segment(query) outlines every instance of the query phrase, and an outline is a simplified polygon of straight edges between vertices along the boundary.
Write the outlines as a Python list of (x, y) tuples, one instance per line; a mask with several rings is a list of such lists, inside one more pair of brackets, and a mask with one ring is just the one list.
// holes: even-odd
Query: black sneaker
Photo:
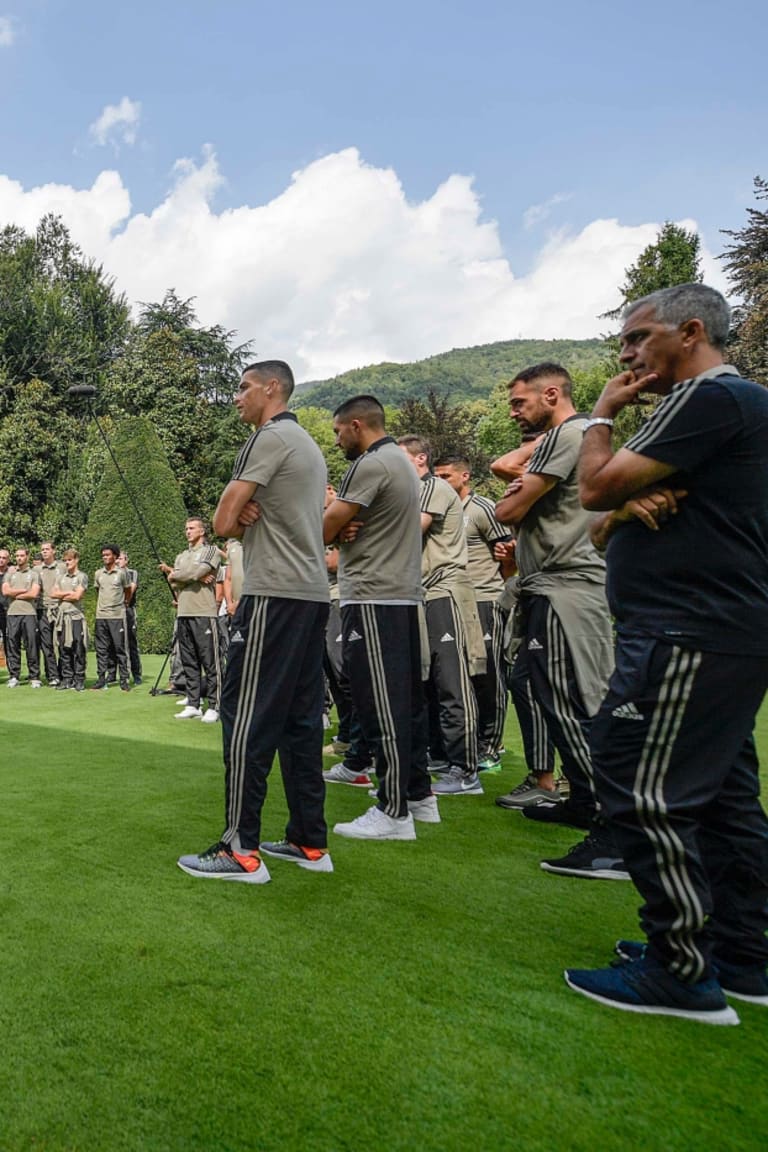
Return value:
[(91, 685), (89, 690), (94, 691), (107, 691), (107, 684), (102, 681), (98, 681)]
[(120, 689), (125, 692), (131, 692), (131, 687), (128, 682), (124, 682), (120, 684)]
[(296, 846), (284, 839), (276, 842), (260, 842), (260, 852), (271, 857), (295, 863), (300, 867), (311, 871), (333, 873), (333, 866), (330, 855), (327, 851), (312, 848)]
[(61, 691), (72, 690), (74, 686), (71, 682), (64, 681), (62, 682), (58, 682), (55, 687), (56, 691)]
[(620, 880), (629, 880), (630, 877), (623, 860), (613, 842), (607, 837), (592, 833), (582, 841), (571, 848), (564, 857), (542, 861), (540, 867), (545, 871), (558, 874), (589, 878)]
[(566, 982), (572, 989), (600, 1003), (622, 1010), (639, 1013), (668, 1015), (722, 1025), (738, 1025), (739, 1019), (735, 1011), (727, 1005), (722, 988), (714, 978), (691, 984), (684, 983), (650, 957), (645, 956), (620, 966), (594, 970), (567, 970), (564, 974)]
[(538, 822), (560, 824), (580, 829), (589, 829), (591, 822), (591, 815), (583, 810), (573, 807), (569, 801), (564, 801), (553, 797), (551, 800), (543, 800), (536, 804), (523, 807), (522, 812), (524, 817)]

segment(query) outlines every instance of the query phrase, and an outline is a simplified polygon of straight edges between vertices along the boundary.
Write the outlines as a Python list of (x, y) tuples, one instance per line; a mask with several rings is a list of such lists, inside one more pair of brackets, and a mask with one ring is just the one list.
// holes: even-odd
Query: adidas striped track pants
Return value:
[(622, 636), (617, 639), (616, 668), (606, 697), (592, 725), (593, 764), (598, 798), (614, 832), (633, 880), (645, 902), (639, 915), (653, 952), (680, 978), (693, 983), (708, 974), (711, 956), (736, 964), (768, 964), (768, 821), (759, 801), (758, 764), (752, 733), (755, 717), (768, 685), (768, 659), (687, 650), (646, 636)]

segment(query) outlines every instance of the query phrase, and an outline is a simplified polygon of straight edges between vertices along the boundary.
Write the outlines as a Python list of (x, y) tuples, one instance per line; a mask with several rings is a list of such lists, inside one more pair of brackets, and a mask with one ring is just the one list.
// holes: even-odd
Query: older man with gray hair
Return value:
[[(725, 996), (768, 1006), (768, 819), (761, 806), (753, 725), (768, 685), (768, 391), (723, 362), (730, 312), (721, 294), (701, 284), (688, 284), (659, 291), (632, 304), (624, 315), (620, 358), (626, 370), (606, 384), (585, 432), (580, 464), (580, 495), (585, 507), (606, 513), (592, 531), (596, 544), (607, 547), (607, 592), (616, 623), (616, 670), (592, 729), (592, 755), (598, 797), (612, 825), (632, 879), (644, 900), (640, 920), (648, 942), (620, 941), (616, 947), (624, 966), (566, 972), (571, 988), (606, 1005), (635, 1012), (673, 1015), (718, 1024), (739, 1023)], [(643, 428), (616, 452), (611, 445), (613, 419), (645, 391), (663, 398)]]

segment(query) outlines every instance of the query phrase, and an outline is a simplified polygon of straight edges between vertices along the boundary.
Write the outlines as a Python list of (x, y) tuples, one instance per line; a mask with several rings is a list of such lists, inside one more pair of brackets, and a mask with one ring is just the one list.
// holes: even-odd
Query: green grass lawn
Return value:
[[(541, 872), (538, 860), (567, 848), (580, 834), (532, 824), (492, 803), (524, 774), (518, 738), (510, 722), (503, 774), (484, 778), (485, 795), (441, 799), (442, 825), (418, 825), (418, 842), (368, 844), (331, 837), (335, 874), (314, 874), (271, 860), (269, 886), (207, 883), (185, 876), (175, 865), (178, 854), (205, 849), (224, 827), (220, 727), (174, 721), (174, 698), (149, 696), (151, 681), (129, 694), (9, 690), (0, 678), (1, 780), (0, 1150), (283, 1152), (372, 1152), (396, 1149), (444, 1150), (738, 1152), (767, 1148), (768, 1010), (739, 1003), (740, 1028), (723, 1028), (611, 1011), (574, 994), (563, 983), (562, 968), (608, 963), (615, 938), (636, 935), (636, 896), (630, 884), (562, 878)], [(365, 792), (333, 785), (326, 804), (329, 824), (356, 816), (369, 802)], [(265, 839), (282, 835), (286, 812), (278, 771), (274, 772), (264, 815)], [(768, 710), (758, 735), (768, 760)]]

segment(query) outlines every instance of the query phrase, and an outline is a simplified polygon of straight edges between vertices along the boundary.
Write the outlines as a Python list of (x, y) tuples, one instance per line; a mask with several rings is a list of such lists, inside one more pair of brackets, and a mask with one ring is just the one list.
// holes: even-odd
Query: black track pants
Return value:
[(654, 952), (682, 979), (696, 981), (707, 973), (711, 955), (736, 964), (768, 964), (768, 820), (760, 804), (757, 760), (752, 734), (755, 716), (768, 686), (768, 660), (685, 650), (647, 637), (619, 637), (615, 671), (592, 731), (593, 759), (598, 797), (611, 824), (634, 882), (645, 902), (640, 919)]
[(322, 776), (323, 716), (324, 692), (322, 662), (328, 603), (243, 595), (232, 620), (228, 658), (221, 700), (225, 777), (226, 829), (221, 839), (230, 844), (238, 835), (242, 848), (257, 848), (261, 837), (261, 815), (274, 755), (278, 753), (289, 814), (285, 837), (299, 846), (319, 848), (327, 847), (327, 829), (324, 817), (325, 783)]

